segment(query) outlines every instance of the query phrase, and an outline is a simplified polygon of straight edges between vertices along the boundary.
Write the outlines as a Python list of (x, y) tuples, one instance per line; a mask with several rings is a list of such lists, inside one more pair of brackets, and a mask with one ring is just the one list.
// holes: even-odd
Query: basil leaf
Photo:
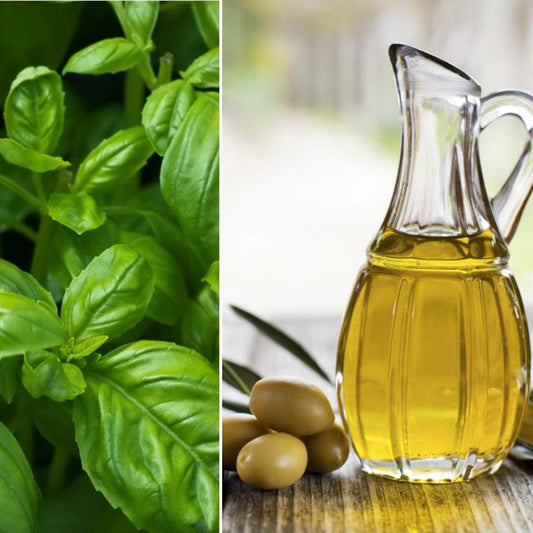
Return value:
[(139, 341), (113, 351), (85, 368), (88, 387), (85, 393), (74, 400), (74, 416), (76, 435), (83, 466), (97, 490), (101, 491), (113, 506), (120, 507), (135, 525), (154, 531), (190, 531), (196, 529), (216, 531), (218, 526), (218, 376), (203, 357), (191, 350), (167, 342)]
[(204, 1), (202, 2), (192, 2), (191, 4), (195, 20), (202, 37), (209, 48), (215, 47), (219, 45), (219, 1)]
[(208, 283), (211, 289), (217, 294), (219, 294), (219, 261), (215, 261), (215, 262), (211, 264), (206, 274), (201, 280)]
[(93, 353), (110, 338), (106, 335), (98, 335), (100, 336), (92, 337), (79, 343), (75, 343), (70, 352), (71, 353), (66, 354), (67, 361), (83, 358)]
[(145, 52), (128, 39), (122, 38), (112, 38), (102, 40), (87, 47), (75, 53), (68, 61), (63, 70), (63, 74), (70, 73), (92, 74), (94, 75), (119, 72), (127, 70), (133, 67), (143, 59)]
[(75, 278), (67, 289), (64, 296), (61, 317), (69, 336), (75, 337), (78, 342), (100, 335), (106, 335), (112, 338), (132, 327), (145, 315), (152, 295), (154, 284), (154, 275), (145, 259), (131, 248), (124, 245), (116, 245), (109, 248), (90, 262), (88, 266)]
[(30, 351), (25, 354), (22, 369), (22, 383), (33, 398), (38, 398), (46, 396), (55, 401), (60, 402), (73, 399), (84, 391), (86, 386), (84, 378), (80, 368), (75, 365), (67, 363), (62, 363), (56, 355), (50, 352), (42, 350)]
[(17, 388), (18, 384), (20, 381), (21, 356), (13, 356), (9, 357), (0, 358), (0, 396), (9, 404), (13, 401)]
[(115, 11), (128, 38), (137, 43), (144, 45), (149, 43), (157, 20), (159, 9), (159, 2), (155, 1), (144, 1), (130, 2), (132, 1), (116, 2), (109, 2)]
[(35, 278), (8, 261), (0, 259), (0, 290), (13, 293), (17, 293), (28, 297), (35, 301), (41, 300), (48, 305), (56, 312), (56, 304), (50, 292), (43, 287)]
[(67, 167), (71, 164), (58, 157), (55, 157), (44, 154), (31, 149), (24, 146), (18, 142), (12, 139), (0, 139), (0, 155), (8, 162), (14, 165), (28, 169), (38, 173), (42, 173)]
[(75, 192), (82, 191), (88, 192), (99, 189), (109, 184), (116, 186), (118, 182), (123, 182), (130, 178), (143, 167), (153, 151), (152, 147), (146, 136), (143, 126), (136, 126), (116, 133), (111, 137), (103, 141), (91, 151), (81, 164), (76, 175), (73, 188)]
[(50, 196), (48, 204), (48, 212), (51, 218), (71, 229), (80, 235), (87, 231), (95, 229), (100, 226), (105, 222), (106, 216), (99, 208), (94, 198), (88, 194), (82, 191), (77, 193), (68, 194), (58, 193), (54, 193)]
[(59, 319), (55, 313), (46, 303), (36, 302), (24, 295), (0, 291), (0, 358), (4, 356), (19, 354), (29, 350), (34, 350), (58, 346), (66, 342), (66, 333)]
[(164, 154), (176, 132), (196, 98), (194, 90), (192, 86), (182, 80), (176, 80), (155, 89), (147, 99), (142, 112), (142, 123), (146, 131), (147, 136), (154, 148), (160, 155)]
[(161, 171), (161, 185), (163, 197), (175, 215), (190, 247), (200, 260), (205, 268), (218, 258), (219, 168), (219, 116), (218, 107), (210, 100), (200, 94), (188, 113), (167, 150), (163, 159)]
[(216, 47), (195, 59), (192, 64), (188, 67), (186, 71), (181, 71), (180, 73), (185, 81), (199, 88), (215, 88), (219, 86), (219, 48)]
[(216, 294), (207, 287), (204, 287), (195, 300), (189, 300), (189, 301), (180, 325), (181, 343), (205, 355), (213, 364), (217, 365), (219, 350), (219, 327), (218, 298)]
[(12, 533), (24, 533), (35, 531), (37, 526), (38, 511), (41, 497), (39, 489), (34, 479), (32, 471), (22, 450), (13, 434), (0, 422), (0, 473), (0, 502), (2, 502), (2, 511), (0, 515), (0, 531)]
[(58, 402), (52, 400), (45, 396), (43, 396), (36, 400), (30, 397), (28, 403), (31, 419), (43, 437), (55, 446), (68, 449), (77, 454), (78, 452), (74, 436), (74, 427), (71, 401)]
[(8, 136), (25, 147), (39, 152), (48, 154), (53, 152), (57, 145), (63, 129), (65, 109), (61, 78), (57, 73), (43, 66), (37, 67), (27, 67), (19, 73), (11, 85), (5, 104), (4, 117)]
[(127, 236), (124, 242), (133, 248), (146, 259), (155, 276), (154, 292), (147, 311), (147, 315), (163, 324), (172, 325), (183, 315), (188, 299), (184, 278), (180, 266), (173, 256), (168, 252), (150, 236), (134, 234)]

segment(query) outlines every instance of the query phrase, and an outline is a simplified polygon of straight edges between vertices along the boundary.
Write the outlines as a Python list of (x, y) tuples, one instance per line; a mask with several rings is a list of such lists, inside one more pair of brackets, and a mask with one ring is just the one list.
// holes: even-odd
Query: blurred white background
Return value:
[[(400, 129), (396, 89), (388, 57), (388, 45), (400, 41), (428, 51), (463, 69), (481, 84), (484, 94), (501, 89), (521, 89), (533, 92), (533, 3), (529, 0), (448, 0), (395, 2), (383, 0), (223, 0), (224, 61), (223, 66), (222, 295), (225, 318), (233, 321), (226, 305), (233, 303), (269, 319), (330, 317), (341, 320), (357, 273), (365, 259), (365, 249), (379, 229), (392, 195), (399, 157)], [(481, 155), (489, 192), (494, 194), (509, 172), (522, 148), (525, 137), (520, 122), (505, 118), (482, 134)], [(533, 303), (533, 206), (528, 206), (522, 224), (511, 246), (511, 262), (525, 301)]]

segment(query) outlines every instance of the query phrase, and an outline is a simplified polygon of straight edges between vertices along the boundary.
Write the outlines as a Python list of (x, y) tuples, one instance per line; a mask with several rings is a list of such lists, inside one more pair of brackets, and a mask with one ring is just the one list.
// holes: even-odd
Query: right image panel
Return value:
[(528, 480), (533, 454), (533, 404), (530, 412), (530, 343), (527, 317), (533, 317), (532, 208), (527, 204), (532, 187), (533, 70), (533, 44), (532, 7), (524, 0), (516, 0), (504, 7), (497, 2), (409, 2), (405, 5), (357, 0), (298, 2), (223, 0), (222, 242), (222, 395), (223, 532), (510, 530), (533, 529), (533, 519), (523, 509), (531, 495)]

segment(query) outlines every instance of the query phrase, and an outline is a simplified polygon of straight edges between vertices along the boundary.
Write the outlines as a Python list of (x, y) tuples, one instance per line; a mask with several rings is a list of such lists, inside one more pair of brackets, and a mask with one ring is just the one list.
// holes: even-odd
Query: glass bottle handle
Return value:
[(493, 212), (500, 231), (506, 241), (510, 242), (515, 232), (524, 208), (533, 189), (533, 95), (520, 91), (502, 91), (493, 93), (481, 99), (480, 125), (482, 130), (495, 120), (503, 116), (512, 115), (519, 117), (527, 130), (527, 142), (521, 155), (512, 172), (499, 191), (491, 201)]

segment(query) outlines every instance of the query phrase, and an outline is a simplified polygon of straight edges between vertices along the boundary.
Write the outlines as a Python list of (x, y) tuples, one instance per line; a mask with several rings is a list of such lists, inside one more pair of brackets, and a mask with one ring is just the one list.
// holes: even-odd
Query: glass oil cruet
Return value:
[[(529, 339), (523, 306), (515, 281), (509, 269), (507, 244), (513, 235), (533, 184), (532, 138), (533, 126), (533, 96), (517, 91), (505, 91), (480, 98), (481, 88), (471, 77), (450, 64), (410, 46), (394, 44), (390, 49), (403, 118), (401, 156), (397, 181), (391, 204), (379, 233), (368, 249), (368, 260), (355, 285), (341, 331), (337, 365), (337, 386), (340, 412), (365, 472), (405, 481), (439, 483), (464, 481), (498, 469), (517, 436), (529, 392)], [(482, 179), (477, 150), (478, 133), (493, 120), (507, 114), (518, 115), (528, 130), (528, 143), (513, 172), (495, 198), (489, 200)]]

